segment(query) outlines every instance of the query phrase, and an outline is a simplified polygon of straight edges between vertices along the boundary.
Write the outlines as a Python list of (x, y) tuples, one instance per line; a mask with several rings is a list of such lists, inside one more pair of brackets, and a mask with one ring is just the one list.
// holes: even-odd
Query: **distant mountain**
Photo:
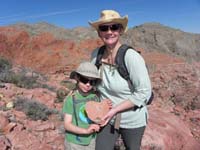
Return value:
[[(146, 51), (155, 51), (168, 53), (177, 56), (183, 57), (190, 61), (199, 61), (200, 55), (200, 34), (189, 33), (176, 29), (157, 23), (146, 23), (141, 25), (130, 28), (127, 32), (122, 38), (123, 42), (131, 45), (134, 47), (142, 48)], [(35, 35), (39, 34), (43, 32), (47, 32), (53, 34), (56, 38), (61, 39), (68, 39), (76, 41), (76, 42), (88, 39), (93, 39), (98, 38), (96, 32), (91, 28), (82, 27), (71, 29), (67, 29), (55, 26), (45, 22), (42, 22), (34, 24), (20, 23), (11, 26), (21, 29), (25, 30), (31, 35)]]
[(23, 23), (19, 23), (11, 25), (10, 26), (18, 29), (27, 31), (30, 35), (37, 35), (41, 33), (46, 32), (53, 34), (57, 39), (63, 39), (78, 40), (91, 38), (91, 35), (96, 36), (96, 34), (92, 33), (92, 29), (90, 28), (82, 27), (71, 29), (67, 29), (50, 24), (46, 22), (38, 22), (40, 23), (33, 24)]
[(190, 61), (195, 60), (195, 61), (199, 61), (200, 55), (200, 34), (195, 34), (184, 32), (180, 30), (165, 26), (158, 23), (145, 23), (147, 24), (140, 25), (132, 28), (125, 34), (123, 38), (124, 42), (125, 42), (131, 45), (145, 49), (147, 51), (153, 51), (166, 52), (174, 55), (183, 57)]

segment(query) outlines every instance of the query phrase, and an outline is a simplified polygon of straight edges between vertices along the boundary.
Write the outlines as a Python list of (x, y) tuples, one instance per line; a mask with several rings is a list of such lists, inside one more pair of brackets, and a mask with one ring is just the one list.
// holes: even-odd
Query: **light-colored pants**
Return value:
[(65, 140), (64, 144), (65, 146), (65, 150), (95, 150), (95, 139), (92, 139), (89, 145), (80, 145), (69, 142)]

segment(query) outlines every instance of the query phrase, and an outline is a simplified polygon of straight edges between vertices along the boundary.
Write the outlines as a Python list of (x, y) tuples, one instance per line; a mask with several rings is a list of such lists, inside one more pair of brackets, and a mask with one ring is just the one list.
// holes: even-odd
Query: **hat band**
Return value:
[(98, 72), (97, 72), (90, 70), (80, 70), (76, 71), (76, 72), (81, 75), (90, 77), (95, 78), (99, 78)]

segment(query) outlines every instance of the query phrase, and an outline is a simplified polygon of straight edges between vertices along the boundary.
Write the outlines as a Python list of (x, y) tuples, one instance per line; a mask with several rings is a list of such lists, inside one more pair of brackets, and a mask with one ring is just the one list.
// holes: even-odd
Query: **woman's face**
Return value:
[(112, 23), (105, 23), (107, 24), (103, 24), (99, 26), (98, 32), (99, 36), (106, 45), (111, 45), (116, 44), (119, 40), (120, 35), (121, 35), (122, 30), (122, 26), (120, 24)]

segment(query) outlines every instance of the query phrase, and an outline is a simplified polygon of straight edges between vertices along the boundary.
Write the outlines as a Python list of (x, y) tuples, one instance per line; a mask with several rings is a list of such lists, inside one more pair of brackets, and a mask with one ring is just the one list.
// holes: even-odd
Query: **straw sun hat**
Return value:
[(101, 13), (100, 18), (99, 20), (92, 22), (90, 22), (88, 23), (98, 31), (98, 29), (99, 25), (112, 22), (113, 23), (118, 23), (122, 25), (125, 33), (127, 29), (128, 17), (127, 15), (123, 17), (121, 17), (119, 13), (113, 10), (103, 10)]
[(71, 79), (75, 79), (77, 75), (78, 74), (88, 77), (92, 78), (101, 79), (100, 76), (99, 72), (96, 66), (90, 62), (82, 62), (78, 67), (76, 70), (71, 72), (70, 77)]

